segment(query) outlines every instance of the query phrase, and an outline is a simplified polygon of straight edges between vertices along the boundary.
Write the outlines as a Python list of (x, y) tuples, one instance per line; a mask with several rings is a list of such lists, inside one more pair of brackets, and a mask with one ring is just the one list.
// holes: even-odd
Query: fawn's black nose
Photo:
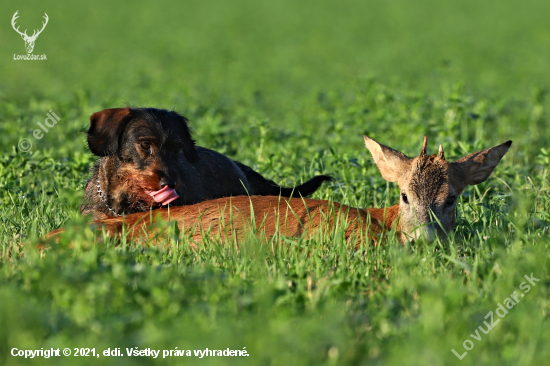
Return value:
[(176, 183), (173, 179), (165, 177), (163, 177), (162, 179), (161, 177), (160, 184), (161, 188), (163, 188), (166, 186), (168, 186), (170, 188), (174, 189), (176, 185)]

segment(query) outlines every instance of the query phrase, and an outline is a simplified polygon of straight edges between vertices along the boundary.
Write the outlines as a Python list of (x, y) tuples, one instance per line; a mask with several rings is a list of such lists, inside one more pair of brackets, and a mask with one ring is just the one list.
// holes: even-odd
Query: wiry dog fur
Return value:
[(103, 219), (119, 215), (148, 211), (151, 207), (155, 208), (160, 207), (146, 191), (156, 191), (166, 186), (174, 188), (179, 196), (171, 205), (188, 205), (216, 198), (241, 195), (280, 195), (286, 197), (297, 197), (310, 195), (325, 181), (331, 177), (321, 175), (313, 178), (305, 183), (294, 188), (281, 187), (272, 181), (265, 178), (251, 168), (212, 150), (197, 146), (192, 137), (186, 118), (172, 111), (150, 108), (128, 108), (105, 109), (92, 115), (87, 138), (90, 151), (101, 158), (93, 168), (93, 175), (86, 185), (84, 202), (81, 206), (81, 214), (91, 214), (94, 219)]

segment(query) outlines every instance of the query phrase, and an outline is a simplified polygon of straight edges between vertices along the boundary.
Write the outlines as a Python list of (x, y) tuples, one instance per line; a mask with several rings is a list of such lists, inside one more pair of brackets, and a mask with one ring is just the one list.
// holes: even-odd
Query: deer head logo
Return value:
[(27, 51), (27, 53), (32, 53), (35, 43), (35, 41), (39, 34), (43, 31), (47, 24), (49, 19), (46, 13), (45, 14), (44, 19), (45, 17), (45, 22), (43, 22), (43, 26), (41, 30), (37, 31), (35, 29), (31, 37), (26, 34), (27, 29), (23, 32), (19, 31), (19, 27), (16, 28), (16, 20), (19, 16), (18, 17), (18, 12), (17, 10), (13, 17), (11, 23), (14, 30), (21, 35), (21, 36), (25, 42), (25, 47)]

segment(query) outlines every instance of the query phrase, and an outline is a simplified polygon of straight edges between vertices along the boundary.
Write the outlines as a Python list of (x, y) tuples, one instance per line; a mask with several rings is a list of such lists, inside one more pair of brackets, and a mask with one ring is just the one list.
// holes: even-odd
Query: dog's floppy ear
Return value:
[(88, 145), (92, 153), (101, 157), (115, 154), (118, 150), (120, 137), (131, 117), (131, 111), (129, 107), (124, 108), (119, 108), (107, 109), (93, 114), (90, 119), (90, 127), (87, 134)]
[(198, 158), (198, 154), (196, 150), (195, 140), (192, 137), (191, 131), (188, 125), (188, 119), (173, 111), (171, 113), (176, 119), (180, 128), (180, 139), (182, 140), (183, 146), (182, 150), (187, 160), (191, 162), (195, 162)]

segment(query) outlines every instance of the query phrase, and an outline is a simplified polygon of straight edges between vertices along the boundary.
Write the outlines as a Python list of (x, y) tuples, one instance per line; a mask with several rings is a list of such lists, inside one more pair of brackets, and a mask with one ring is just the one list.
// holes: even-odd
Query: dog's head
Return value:
[(91, 116), (90, 125), (87, 136), (88, 145), (92, 153), (101, 157), (113, 157), (116, 161), (116, 171), (114, 175), (118, 178), (117, 186), (109, 189), (120, 191), (120, 195), (132, 196), (134, 199), (126, 199), (130, 203), (141, 200), (151, 204), (153, 198), (155, 202), (164, 202), (163, 197), (167, 195), (167, 190), (172, 191), (176, 188), (177, 180), (177, 166), (182, 154), (189, 162), (194, 162), (198, 157), (186, 118), (173, 111), (150, 108), (126, 108), (108, 109), (95, 113)]

